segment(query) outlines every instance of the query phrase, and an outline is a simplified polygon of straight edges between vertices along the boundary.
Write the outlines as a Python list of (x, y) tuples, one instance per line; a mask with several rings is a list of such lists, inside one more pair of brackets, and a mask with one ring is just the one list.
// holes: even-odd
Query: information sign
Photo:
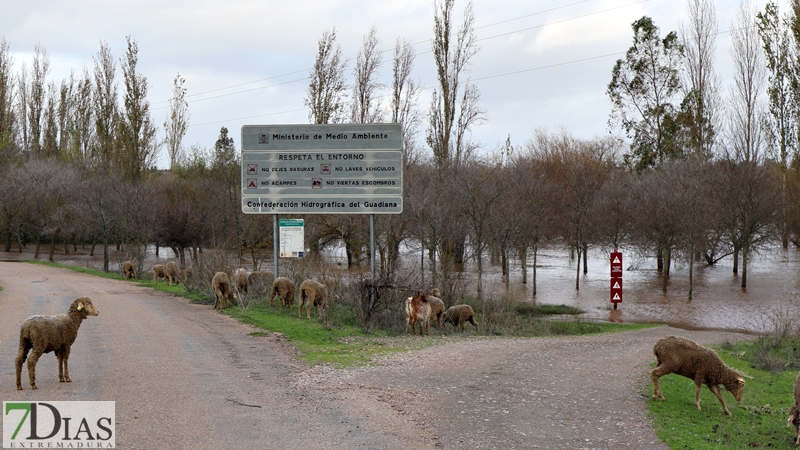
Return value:
[(242, 209), (244, 213), (261, 214), (396, 214), (403, 212), (403, 161), (401, 128), (399, 124), (338, 124), (334, 125), (256, 125), (242, 127)]
[(285, 219), (281, 218), (279, 221), (280, 253), (280, 257), (303, 257), (305, 252), (304, 239), (304, 219)]

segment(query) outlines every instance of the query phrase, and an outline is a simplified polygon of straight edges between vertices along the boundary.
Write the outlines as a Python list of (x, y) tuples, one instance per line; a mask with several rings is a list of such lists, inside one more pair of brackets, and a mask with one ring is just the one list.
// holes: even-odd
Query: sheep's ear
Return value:
[(745, 380), (741, 377), (737, 379), (737, 383), (740, 385), (745, 385)]
[(787, 426), (791, 426), (795, 418), (795, 415), (793, 414), (789, 416)]
[(82, 310), (84, 306), (83, 303), (78, 303), (77, 310), (80, 311)]

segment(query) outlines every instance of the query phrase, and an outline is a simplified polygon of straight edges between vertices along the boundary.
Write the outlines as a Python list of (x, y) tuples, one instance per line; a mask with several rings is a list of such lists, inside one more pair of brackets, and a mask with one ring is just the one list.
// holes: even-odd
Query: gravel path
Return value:
[[(442, 337), (439, 345), (386, 358), (364, 368), (337, 371), (324, 367), (309, 369), (295, 359), (292, 347), (277, 335), (251, 336), (252, 328), (211, 310), (209, 306), (190, 304), (184, 299), (125, 283), (53, 268), (0, 261), (0, 383), (3, 400), (115, 400), (117, 448), (155, 449), (164, 448), (418, 449), (613, 448), (663, 448), (646, 417), (653, 343), (666, 334), (679, 334), (705, 344), (747, 338), (739, 334), (720, 331), (687, 331), (667, 327), (588, 337), (530, 339)], [(37, 366), (37, 391), (15, 389), (14, 368), (19, 326), (29, 314), (60, 314), (78, 296), (89, 296), (101, 313), (84, 321), (70, 358), (71, 383), (58, 383), (55, 356), (44, 355)], [(706, 391), (700, 402), (716, 400)]]

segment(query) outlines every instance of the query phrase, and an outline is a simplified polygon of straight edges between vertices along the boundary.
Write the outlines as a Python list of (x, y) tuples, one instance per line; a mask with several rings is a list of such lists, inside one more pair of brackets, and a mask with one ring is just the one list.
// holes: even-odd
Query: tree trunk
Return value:
[(747, 266), (748, 250), (748, 246), (743, 246), (742, 251), (742, 275), (741, 288), (746, 288), (747, 282)]
[(527, 249), (528, 248), (524, 247), (519, 250), (519, 255), (521, 267), (522, 277), (522, 283), (527, 285)]
[(738, 267), (740, 248), (737, 244), (734, 244), (733, 257), (733, 274), (738, 274)]
[[(692, 301), (693, 287), (693, 274), (694, 258), (690, 256), (689, 261), (689, 286), (688, 299)], [(694, 242), (690, 246), (690, 255), (694, 255)]]
[(662, 276), (663, 280), (663, 284), (662, 288), (663, 292), (667, 292), (668, 288), (669, 274), (670, 261), (671, 255), (671, 248), (666, 248), (663, 252), (663, 264), (664, 268)]
[(54, 260), (54, 252), (56, 244), (56, 240), (54, 235), (51, 239), (51, 244), (49, 252), (48, 261), (53, 262)]
[(532, 278), (532, 297), (535, 304), (535, 300), (537, 293), (537, 276), (536, 267), (538, 252), (538, 247), (535, 243), (533, 247)]
[(576, 291), (579, 290), (580, 273), (581, 269), (581, 250), (580, 243), (577, 243), (576, 248), (577, 246), (577, 254), (576, 275), (576, 281), (575, 288), (576, 286)]
[(583, 254), (583, 273), (585, 276), (588, 272), (588, 243), (584, 242), (582, 246)]

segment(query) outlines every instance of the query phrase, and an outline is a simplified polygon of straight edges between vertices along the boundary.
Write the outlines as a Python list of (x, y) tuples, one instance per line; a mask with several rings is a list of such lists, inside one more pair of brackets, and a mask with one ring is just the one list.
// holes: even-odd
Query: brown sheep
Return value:
[(800, 445), (800, 373), (795, 382), (793, 392), (794, 399), (794, 403), (789, 412), (789, 416), (788, 423), (789, 426), (794, 425), (796, 431), (797, 437), (795, 443), (796, 445)]
[(179, 270), (177, 265), (174, 261), (169, 261), (165, 266), (164, 270), (168, 285), (177, 284), (179, 283)]
[(240, 293), (247, 293), (247, 281), (248, 275), (246, 269), (242, 268), (237, 268), (239, 269), (234, 270), (230, 278), (233, 285), (237, 288)]
[(310, 319), (310, 311), (312, 304), (316, 309), (318, 315), (327, 308), (327, 287), (323, 284), (311, 279), (306, 279), (301, 283), (300, 290), (300, 295), (298, 307), (299, 317), (302, 318), (302, 309), (304, 304), (306, 304), (307, 314), (307, 319)]
[(274, 280), (274, 275), (272, 271), (252, 271), (247, 277), (247, 287), (248, 291), (259, 292), (263, 292), (267, 290), (272, 284)]
[(270, 307), (273, 303), (273, 299), (276, 295), (281, 301), (282, 307), (287, 308), (287, 307), (291, 308), (294, 302), (296, 289), (294, 282), (285, 277), (279, 277), (274, 280), (272, 291), (270, 295)]
[(184, 283), (188, 282), (186, 281), (191, 281), (194, 275), (194, 271), (192, 267), (191, 266), (187, 266), (187, 267), (180, 271), (180, 280)]
[(131, 261), (124, 261), (122, 269), (123, 275), (126, 280), (129, 279), (136, 279), (136, 275), (134, 265)]
[(443, 301), (437, 296), (433, 294), (434, 292), (439, 293), (438, 289), (434, 289), (427, 297), (430, 303), (431, 307), (431, 315), (430, 313), (429, 321), (437, 324), (437, 329), (441, 330), (443, 325), (443, 321), (445, 309), (445, 305)]
[(474, 310), (470, 305), (462, 304), (458, 305), (452, 306), (445, 311), (443, 318), (443, 323), (452, 323), (454, 327), (454, 332), (460, 325), (460, 331), (464, 332), (466, 327), (467, 322), (471, 323), (477, 330), (478, 324), (474, 318)]
[(654, 389), (653, 399), (665, 400), (658, 381), (660, 377), (671, 373), (675, 373), (694, 380), (696, 385), (696, 392), (695, 405), (697, 410), (701, 410), (699, 397), (702, 384), (706, 384), (718, 399), (728, 417), (732, 415), (725, 404), (719, 388), (720, 383), (733, 394), (736, 401), (740, 401), (745, 387), (745, 381), (742, 376), (725, 364), (714, 350), (697, 344), (686, 338), (675, 336), (665, 336), (657, 341), (652, 350), (657, 359), (657, 365), (650, 374)]
[(166, 274), (165, 267), (164, 265), (158, 264), (153, 267), (153, 280), (154, 284), (157, 284), (159, 278), (163, 278), (166, 281), (168, 281), (168, 278)]
[(230, 282), (228, 275), (224, 272), (217, 272), (212, 279), (212, 284), (215, 294), (215, 300), (213, 308), (216, 309), (218, 304), (220, 305), (220, 309), (225, 309), (229, 307), (228, 302), (236, 303), (236, 295)]
[(409, 323), (413, 334), (416, 334), (416, 323), (421, 320), (420, 327), (420, 334), (422, 334), (422, 326), (425, 325), (425, 333), (427, 336), (429, 329), (429, 319), (431, 312), (431, 306), (425, 294), (418, 293), (417, 296), (407, 298), (405, 306), (406, 320), (406, 334), (408, 331)]
[(75, 341), (81, 322), (89, 316), (97, 316), (99, 312), (88, 298), (84, 297), (76, 299), (72, 302), (66, 314), (48, 316), (34, 315), (24, 321), (21, 327), (18, 354), (15, 361), (16, 365), (16, 384), (18, 390), (22, 390), (21, 377), (22, 366), (27, 357), (27, 365), (30, 385), (33, 390), (37, 389), (35, 382), (35, 367), (41, 355), (45, 353), (54, 352), (58, 360), (58, 373), (60, 382), (71, 382), (68, 369), (68, 362), (71, 346)]

